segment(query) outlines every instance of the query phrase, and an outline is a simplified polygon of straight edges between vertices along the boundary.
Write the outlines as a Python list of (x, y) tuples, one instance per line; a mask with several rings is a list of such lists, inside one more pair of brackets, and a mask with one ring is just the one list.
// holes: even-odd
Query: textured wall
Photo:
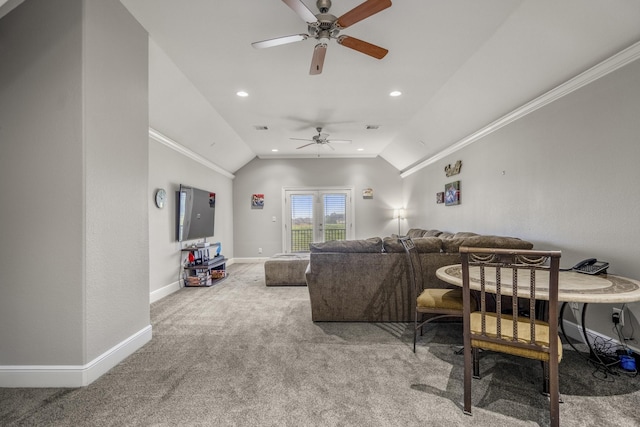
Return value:
[(148, 192), (148, 35), (118, 0), (84, 1), (84, 40), (82, 53), (84, 68), (84, 128), (86, 251), (85, 303), (86, 363), (92, 360), (150, 324), (149, 309), (148, 201), (151, 197)]
[(81, 49), (82, 44), (81, 3), (76, 0), (51, 1), (26, 1), (0, 20), (1, 47), (0, 53), (0, 175), (0, 331), (0, 365), (50, 365), (79, 364), (83, 363), (84, 279), (84, 232)]
[[(401, 206), (401, 191), (402, 181), (397, 170), (381, 158), (369, 159), (320, 159), (279, 160), (263, 160), (255, 159), (237, 172), (234, 182), (234, 236), (236, 257), (252, 257), (269, 256), (282, 251), (282, 191), (284, 187), (328, 187), (345, 186), (354, 188), (355, 226), (355, 238), (390, 235), (397, 232), (397, 221), (391, 218), (394, 208)], [(250, 207), (250, 198), (253, 193), (263, 193), (265, 197), (264, 209), (254, 211)], [(363, 188), (371, 188), (375, 191), (373, 199), (362, 199)], [(263, 254), (258, 254), (257, 248), (263, 248)], [(276, 217), (276, 222), (272, 222), (272, 217)]]
[[(216, 192), (216, 211), (214, 237), (206, 240), (222, 242), (222, 253), (228, 258), (233, 257), (234, 250), (233, 239), (233, 212), (232, 179), (218, 173), (150, 138), (149, 143), (149, 184), (147, 200), (149, 212), (149, 259), (150, 291), (152, 292), (173, 284), (176, 290), (179, 275), (181, 258), (180, 245), (175, 238), (176, 205), (175, 194), (181, 184), (189, 185), (199, 188)], [(158, 209), (151, 198), (157, 188), (164, 188), (168, 194), (167, 205), (162, 209)]]
[(148, 234), (147, 180), (148, 176), (148, 100), (147, 35), (118, 0), (99, 1), (65, 0), (55, 1), (28, 0), (0, 20), (0, 32), (4, 36), (0, 53), (0, 194), (3, 200), (0, 209), (0, 365), (84, 366), (149, 325)]
[[(454, 231), (467, 231), (518, 236), (534, 242), (536, 248), (559, 249), (564, 253), (560, 265), (568, 268), (582, 258), (595, 257), (611, 262), (610, 272), (640, 279), (640, 269), (637, 259), (637, 243), (640, 238), (640, 226), (637, 214), (640, 210), (640, 191), (636, 185), (640, 180), (638, 161), (640, 157), (640, 61), (636, 61), (507, 126), (464, 149), (406, 178), (404, 196), (409, 202), (409, 220), (411, 224)], [(591, 305), (587, 327), (612, 335), (611, 306)], [(435, 193), (443, 190), (445, 183), (460, 179), (461, 183), (461, 205), (447, 206), (435, 203)], [(443, 168), (462, 159), (462, 173), (447, 179)], [(640, 302), (628, 305), (633, 311), (635, 319), (640, 318)]]

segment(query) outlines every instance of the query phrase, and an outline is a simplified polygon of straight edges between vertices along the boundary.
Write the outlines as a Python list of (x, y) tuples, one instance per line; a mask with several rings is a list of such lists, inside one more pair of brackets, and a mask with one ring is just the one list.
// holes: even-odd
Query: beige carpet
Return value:
[[(231, 277), (210, 288), (185, 288), (152, 305), (153, 341), (89, 386), (78, 389), (0, 389), (0, 426), (459, 426), (531, 426), (548, 424), (547, 399), (540, 394), (541, 369), (539, 363), (485, 353), (481, 361), (482, 379), (473, 381), (473, 417), (462, 414), (462, 357), (452, 352), (462, 339), (459, 324), (440, 324), (430, 327), (413, 354), (411, 330), (405, 324), (311, 323), (307, 287), (265, 287), (262, 264), (238, 264), (230, 266)], [(623, 375), (603, 376), (567, 346), (561, 366), (561, 426), (638, 426), (640, 417), (640, 378)]]

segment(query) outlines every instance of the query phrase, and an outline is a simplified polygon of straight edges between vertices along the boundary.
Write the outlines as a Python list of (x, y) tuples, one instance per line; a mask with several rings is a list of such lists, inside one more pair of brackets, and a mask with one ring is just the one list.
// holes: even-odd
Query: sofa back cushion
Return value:
[(383, 248), (381, 237), (371, 237), (373, 238), (358, 240), (335, 240), (319, 243), (310, 243), (310, 252), (347, 252), (370, 253), (381, 253)]
[(443, 251), (447, 253), (457, 253), (460, 246), (497, 248), (518, 249), (532, 249), (534, 244), (514, 237), (509, 237), (486, 235), (474, 235), (467, 237), (456, 237), (442, 240), (443, 247)]
[[(442, 241), (436, 237), (418, 237), (412, 239), (419, 253), (439, 253), (442, 249)], [(385, 237), (383, 241), (384, 251), (390, 253), (399, 252), (404, 252), (404, 248), (397, 238), (389, 237)]]
[(422, 237), (426, 232), (426, 230), (417, 228), (413, 228), (408, 230), (406, 236), (411, 238), (415, 238)]

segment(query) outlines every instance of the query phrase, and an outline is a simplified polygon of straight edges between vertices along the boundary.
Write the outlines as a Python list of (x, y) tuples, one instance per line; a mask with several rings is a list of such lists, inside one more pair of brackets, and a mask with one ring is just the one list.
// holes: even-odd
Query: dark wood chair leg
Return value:
[(476, 349), (471, 349), (469, 345), (465, 345), (463, 349), (464, 355), (464, 374), (463, 383), (464, 387), (463, 402), (463, 412), (467, 415), (471, 415), (471, 393), (472, 371), (473, 356), (472, 354)]
[[(415, 354), (416, 350), (417, 331), (418, 325), (418, 319), (419, 315), (416, 307), (416, 312), (414, 318), (413, 338), (413, 351)], [(419, 327), (422, 328), (422, 326)]]
[(473, 357), (473, 378), (479, 379), (480, 378), (479, 369), (479, 350), (478, 348), (474, 348), (472, 349)]
[(549, 390), (550, 406), (550, 423), (551, 427), (559, 427), (559, 411), (559, 406), (562, 401), (559, 391), (558, 360), (557, 359), (549, 362), (548, 367), (550, 374)]

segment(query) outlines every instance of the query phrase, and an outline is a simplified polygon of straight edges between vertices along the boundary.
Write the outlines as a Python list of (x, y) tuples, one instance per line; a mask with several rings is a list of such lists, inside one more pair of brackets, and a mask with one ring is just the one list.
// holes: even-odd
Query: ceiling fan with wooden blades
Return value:
[(329, 139), (328, 140), (329, 134), (325, 133), (322, 133), (322, 127), (315, 127), (318, 134), (313, 136), (312, 139), (290, 138), (291, 140), (308, 141), (312, 141), (296, 148), (299, 149), (304, 148), (308, 146), (317, 145), (318, 147), (322, 146), (330, 149), (335, 150), (330, 144), (340, 143), (347, 144), (351, 143), (351, 140)]
[(314, 15), (312, 11), (300, 0), (282, 0), (308, 24), (308, 34), (296, 34), (251, 43), (254, 48), (266, 48), (305, 40), (311, 37), (318, 41), (314, 49), (309, 75), (316, 75), (322, 72), (324, 62), (329, 39), (335, 39), (341, 45), (378, 59), (382, 59), (387, 54), (388, 50), (359, 39), (345, 35), (339, 35), (340, 31), (377, 13), (391, 6), (391, 0), (367, 0), (339, 17), (330, 14), (331, 0), (317, 0), (316, 5), (320, 13)]

